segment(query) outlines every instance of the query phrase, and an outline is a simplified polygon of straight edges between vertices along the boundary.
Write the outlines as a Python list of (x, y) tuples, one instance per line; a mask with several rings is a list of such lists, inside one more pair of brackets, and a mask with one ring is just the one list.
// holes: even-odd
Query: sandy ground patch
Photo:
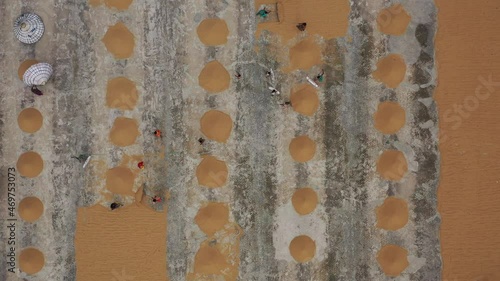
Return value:
[(292, 203), (295, 210), (298, 214), (303, 215), (307, 215), (315, 210), (318, 203), (318, 197), (316, 192), (311, 188), (300, 188), (294, 192), (292, 199)]
[(35, 274), (40, 271), (44, 267), (45, 263), (45, 258), (42, 252), (37, 249), (33, 248), (26, 248), (21, 251), (19, 255), (19, 267), (21, 271), (31, 275)]
[(253, 3), (255, 3), (255, 9), (258, 10), (261, 5), (270, 4), (278, 9), (273, 12), (278, 14), (279, 21), (275, 22), (267, 22), (258, 24), (256, 34), (257, 39), (262, 30), (267, 30), (280, 35), (287, 41), (295, 36), (300, 32), (296, 26), (298, 23), (307, 22), (307, 27), (306, 31), (310, 34), (317, 34), (327, 39), (346, 35), (348, 24), (348, 18), (350, 10), (349, 0), (318, 0), (314, 1), (310, 0), (258, 0)]
[(113, 54), (116, 59), (125, 59), (131, 57), (134, 51), (135, 45), (135, 41), (134, 36), (129, 30), (123, 22), (117, 22), (114, 26), (110, 26), (102, 39), (102, 41), (105, 45), (108, 51)]
[(385, 199), (382, 205), (376, 208), (377, 223), (377, 227), (382, 229), (389, 230), (396, 230), (401, 228), (405, 226), (408, 222), (409, 214), (408, 205), (405, 200), (391, 196)]
[(207, 280), (219, 280), (234, 281), (238, 280), (239, 267), (240, 261), (239, 255), (240, 245), (240, 238), (243, 234), (242, 229), (234, 223), (227, 223), (223, 229), (217, 231), (215, 235), (202, 242), (198, 248), (195, 255), (191, 272), (187, 275), (186, 280), (192, 281)]
[(125, 77), (117, 77), (108, 81), (106, 92), (106, 105), (111, 108), (116, 108), (124, 110), (132, 110), (136, 106), (138, 98), (138, 92), (136, 86), (134, 82)]
[(405, 125), (406, 121), (406, 116), (405, 111), (398, 103), (394, 102), (383, 102), (378, 105), (378, 108), (374, 115), (374, 125), (376, 129), (385, 134), (393, 134), (397, 132)]
[[(500, 157), (500, 135), (496, 124), (500, 124), (500, 116), (498, 112), (500, 101), (498, 82), (500, 78), (500, 58), (496, 47), (500, 44), (500, 35), (498, 31), (500, 2), (496, 1), (487, 1), (473, 2), (461, 0), (455, 1), (437, 0), (436, 4), (439, 10), (438, 23), (439, 27), (436, 38), (439, 83), (435, 95), (439, 110), (440, 124), (440, 149), (442, 157), (440, 185), (438, 191), (438, 205), (442, 220), (440, 231), (443, 265), (443, 280), (500, 280), (500, 235), (500, 210), (497, 205), (500, 201), (498, 164)], [(474, 106), (474, 100), (478, 101), (478, 107)]]
[(401, 151), (395, 150), (387, 150), (382, 153), (377, 161), (377, 171), (383, 178), (388, 180), (397, 181), (401, 179), (405, 175), (408, 170), (408, 165), (406, 159), (404, 155)]
[(203, 156), (203, 158), (196, 170), (196, 176), (200, 185), (205, 186), (209, 188), (216, 188), (224, 186), (226, 183), (228, 175), (228, 170), (227, 166), (225, 162), (220, 160), (213, 156), (207, 155), (208, 156)]
[(203, 134), (209, 139), (224, 143), (226, 142), (230, 135), (232, 130), (233, 124), (231, 117), (227, 114), (223, 112), (216, 110), (210, 110), (204, 114), (200, 120), (200, 127)]
[(225, 20), (216, 18), (210, 19), (205, 19), (198, 25), (197, 29), (197, 33), (199, 38), (202, 43), (208, 46), (214, 46), (226, 44), (228, 35), (229, 35), (229, 30)]
[(303, 135), (304, 136), (299, 136), (291, 140), (289, 147), (289, 151), (293, 159), (298, 162), (306, 162), (312, 159), (316, 152), (316, 145), (314, 141), (307, 136)]
[(117, 146), (123, 147), (133, 145), (136, 141), (136, 140), (139, 135), (138, 124), (136, 120), (134, 119), (123, 117), (117, 117), (114, 122), (109, 135), (110, 142)]
[(18, 119), (17, 119), (19, 127), (22, 131), (29, 133), (34, 133), (36, 132), (42, 127), (43, 123), (43, 117), (41, 113), (37, 109), (33, 108), (26, 108), (18, 115)]
[(290, 67), (285, 71), (297, 70), (295, 69), (307, 70), (316, 65), (321, 64), (321, 51), (320, 46), (316, 44), (316, 43), (312, 37), (310, 37), (298, 43), (290, 49), (289, 54)]
[(119, 166), (108, 170), (106, 174), (106, 188), (113, 193), (125, 195), (130, 195), (130, 196), (134, 195), (133, 189), (135, 180), (135, 176), (133, 172), (128, 168), (123, 166)]
[(291, 242), (289, 246), (290, 253), (294, 259), (298, 262), (302, 263), (310, 261), (314, 257), (316, 253), (316, 243), (309, 237), (305, 235), (301, 235), (294, 238)]
[(319, 99), (315, 88), (308, 84), (303, 84), (294, 88), (290, 99), (293, 109), (297, 112), (307, 116), (312, 116), (317, 110), (319, 106)]
[(20, 174), (24, 176), (29, 178), (33, 178), (39, 176), (42, 171), (44, 167), (44, 164), (43, 160), (39, 154), (33, 151), (29, 151), (22, 154), (18, 159), (17, 164), (17, 168)]
[(112, 211), (100, 205), (82, 208), (78, 210), (75, 240), (76, 260), (79, 265), (77, 272), (77, 280), (94, 280), (98, 281), (111, 280), (130, 280), (153, 280), (164, 281), (168, 280), (166, 267), (166, 233), (167, 227), (166, 212), (156, 212), (143, 205), (131, 204)]
[(37, 220), (43, 214), (44, 210), (44, 206), (42, 202), (36, 197), (28, 197), (24, 198), (20, 201), (18, 209), (19, 215), (22, 219), (29, 222), (33, 222)]
[(224, 227), (229, 221), (229, 209), (227, 205), (223, 203), (211, 202), (200, 208), (195, 218), (196, 223), (203, 232), (210, 236), (212, 236), (216, 232)]
[(391, 277), (395, 277), (400, 275), (409, 265), (408, 259), (407, 258), (408, 252), (407, 250), (396, 245), (386, 245), (380, 249), (377, 255), (377, 260), (381, 268), (386, 275)]
[(391, 54), (381, 59), (377, 62), (376, 69), (372, 74), (375, 79), (385, 84), (389, 88), (397, 88), (402, 81), (404, 80), (406, 72), (406, 65), (404, 59), (400, 55), (396, 54)]
[(377, 25), (379, 30), (384, 33), (391, 35), (401, 35), (405, 33), (407, 29), (408, 25), (411, 20), (410, 16), (401, 4), (396, 4), (379, 12), (377, 19)]
[(207, 63), (200, 73), (198, 77), (198, 81), (200, 86), (207, 91), (211, 93), (218, 93), (223, 91), (229, 88), (230, 81), (230, 77), (229, 73), (220, 62), (216, 61), (212, 61)]

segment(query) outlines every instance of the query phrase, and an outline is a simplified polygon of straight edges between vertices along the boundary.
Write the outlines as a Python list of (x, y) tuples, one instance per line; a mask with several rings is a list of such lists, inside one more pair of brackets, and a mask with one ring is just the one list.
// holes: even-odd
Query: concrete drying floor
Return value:
[[(279, 38), (264, 31), (261, 40), (254, 40), (256, 25), (254, 5), (251, 1), (134, 1), (128, 10), (121, 12), (100, 6), (91, 8), (85, 1), (49, 0), (0, 2), (0, 87), (0, 116), (2, 187), (7, 185), (7, 168), (14, 167), (22, 152), (33, 150), (40, 154), (45, 167), (38, 177), (26, 178), (17, 173), (17, 202), (28, 196), (38, 196), (46, 208), (42, 216), (35, 224), (17, 220), (17, 249), (34, 246), (45, 255), (45, 267), (32, 277), (20, 272), (13, 274), (6, 271), (4, 254), (0, 258), (0, 280), (75, 280), (77, 273), (74, 240), (78, 207), (110, 203), (101, 173), (121, 163), (125, 155), (142, 155), (147, 166), (136, 182), (145, 183), (147, 193), (168, 191), (167, 263), (165, 267), (171, 280), (185, 280), (192, 270), (194, 257), (205, 237), (193, 220), (205, 201), (228, 202), (232, 220), (241, 227), (238, 280), (391, 280), (380, 268), (377, 258), (383, 245), (394, 244), (408, 250), (408, 264), (397, 280), (438, 280), (442, 275), (438, 231), (440, 220), (436, 210), (436, 191), (439, 173), (437, 113), (432, 96), (436, 81), (433, 42), (436, 25), (436, 11), (432, 0), (401, 1), (412, 20), (402, 36), (389, 36), (377, 30), (377, 14), (388, 5), (385, 1), (354, 1), (351, 6), (347, 36), (329, 40), (315, 37), (323, 49), (323, 62), (326, 78), (318, 91), (320, 106), (311, 118), (277, 105), (287, 98), (293, 85), (305, 82), (306, 72), (276, 73), (283, 97), (270, 96), (265, 76), (267, 68), (282, 69), (282, 58), (290, 46), (277, 44)], [(202, 149), (198, 143), (200, 118), (209, 109), (221, 110), (231, 115), (234, 130), (225, 144), (208, 140)], [(33, 96), (17, 77), (17, 69), (22, 61), (34, 58), (54, 65), (54, 77), (44, 88), (45, 96)], [(125, 76), (137, 84), (140, 99), (132, 110), (109, 109), (105, 104), (107, 80), (117, 76)], [(376, 210), (389, 195), (405, 199), (409, 209), (409, 222), (396, 232), (377, 228)], [(107, 29), (118, 21), (123, 21), (136, 39), (132, 58), (116, 61), (101, 41)], [(229, 172), (227, 183), (221, 189), (199, 187), (195, 173), (202, 154), (211, 154), (226, 162)], [(34, 11), (44, 19), (46, 30), (43, 39), (34, 46), (23, 46), (12, 36), (12, 23), (23, 12)], [(384, 135), (374, 128), (373, 115), (382, 101), (397, 101), (406, 112), (406, 125), (394, 135)], [(230, 88), (218, 95), (210, 95), (198, 85), (198, 76), (204, 64), (216, 58), (231, 74)], [(395, 90), (387, 87), (372, 76), (379, 60), (391, 53), (399, 54), (407, 65), (404, 79)], [(228, 42), (220, 47), (206, 47), (197, 38), (196, 27), (204, 18), (217, 17), (225, 19), (230, 31)], [(118, 115), (138, 119), (140, 135), (134, 145), (122, 148), (108, 142), (113, 121)], [(307, 186), (312, 187), (320, 197), (316, 211), (306, 216), (298, 216), (291, 205), (293, 190)], [(314, 159), (304, 163), (294, 162), (288, 150), (290, 140), (299, 135), (308, 135), (317, 144)], [(315, 257), (309, 262), (300, 264), (291, 257), (288, 246), (294, 236), (309, 235), (316, 243)], [(21, 109), (35, 106), (44, 116), (43, 128), (34, 134), (22, 133), (16, 121)], [(408, 172), (402, 173), (398, 161), (387, 163), (377, 170), (376, 164), (383, 150), (398, 149), (405, 156)], [(99, 154), (85, 171), (71, 156), (87, 152)], [(385, 257), (386, 271), (397, 270), (405, 258), (393, 253)], [(7, 192), (2, 189), (0, 205), (2, 220), (6, 218)], [(7, 232), (0, 232), (0, 249), (7, 249)], [(165, 132), (160, 144), (151, 132), (158, 128)], [(242, 75), (241, 79), (232, 78), (237, 69)], [(165, 161), (157, 161), (164, 147)], [(386, 181), (378, 172), (395, 179)], [(132, 198), (120, 197), (123, 201), (132, 202)]]

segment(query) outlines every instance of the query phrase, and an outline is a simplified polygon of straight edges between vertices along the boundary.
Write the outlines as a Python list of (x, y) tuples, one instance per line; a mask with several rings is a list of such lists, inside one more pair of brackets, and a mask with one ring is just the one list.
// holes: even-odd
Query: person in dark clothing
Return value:
[(289, 101), (285, 101), (285, 102), (280, 104), (280, 106), (285, 107), (291, 106), (291, 102)]
[(122, 204), (114, 202), (110, 205), (111, 210), (114, 210), (122, 206)]
[(44, 93), (35, 86), (32, 86), (31, 88), (31, 92), (39, 96), (42, 96), (43, 94)]
[(77, 159), (79, 162), (83, 164), (91, 155), (89, 154), (81, 154), (77, 156), (72, 156), (71, 158)]
[(304, 23), (300, 23), (295, 26), (301, 31), (305, 31), (307, 24), (308, 23), (302, 22)]
[(198, 139), (198, 142), (201, 144), (199, 145), (203, 145), (205, 141), (205, 139), (201, 137)]

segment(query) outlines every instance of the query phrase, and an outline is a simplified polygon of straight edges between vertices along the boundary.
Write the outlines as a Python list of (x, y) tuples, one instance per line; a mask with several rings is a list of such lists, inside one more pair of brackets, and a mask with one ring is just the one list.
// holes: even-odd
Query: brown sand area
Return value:
[(108, 81), (107, 88), (106, 105), (111, 108), (115, 108), (123, 110), (132, 110), (136, 106), (138, 98), (138, 92), (135, 83), (128, 79), (124, 77), (117, 77)]
[(383, 102), (378, 105), (378, 108), (374, 115), (374, 125), (376, 129), (385, 134), (394, 134), (400, 130), (404, 126), (406, 122), (406, 116), (405, 111), (398, 103), (394, 102)]
[(377, 171), (381, 177), (387, 180), (395, 181), (399, 181), (406, 173), (408, 169), (406, 158), (402, 152), (397, 150), (387, 150), (382, 153), (377, 161)]
[(203, 115), (200, 121), (201, 132), (209, 139), (224, 143), (226, 142), (230, 135), (232, 130), (233, 124), (231, 117), (227, 114), (223, 112), (216, 110), (210, 110)]
[(290, 65), (287, 71), (299, 69), (303, 70), (307, 70), (316, 65), (321, 64), (321, 50), (319, 46), (312, 37), (303, 40), (298, 43), (290, 49), (289, 53)]
[(38, 273), (45, 265), (45, 259), (43, 253), (37, 249), (33, 248), (27, 248), (22, 250), (19, 256), (19, 267), (21, 271), (31, 275)]
[(18, 69), (18, 76), (20, 80), (23, 80), (23, 76), (27, 69), (33, 65), (37, 63), (38, 63), (38, 61), (34, 59), (30, 59), (23, 61), (20, 65)]
[(228, 175), (228, 169), (226, 163), (223, 161), (219, 160), (213, 156), (204, 156), (202, 160), (198, 166), (196, 170), (196, 174), (198, 181), (199, 185), (205, 186), (209, 188), (216, 188), (224, 186), (226, 183)]
[(229, 88), (230, 82), (230, 77), (229, 73), (220, 62), (215, 60), (206, 64), (200, 73), (198, 78), (200, 86), (207, 91), (211, 93), (218, 93), (223, 91)]
[(229, 221), (229, 209), (227, 205), (223, 203), (211, 202), (200, 208), (195, 218), (195, 222), (203, 232), (210, 236), (214, 235), (214, 233), (223, 228)]
[(89, 0), (89, 4), (93, 7), (96, 7), (104, 3), (109, 8), (115, 8), (121, 11), (126, 10), (127, 10), (133, 1), (134, 0)]
[[(306, 22), (307, 24), (306, 32), (309, 34), (317, 34), (327, 39), (345, 36), (348, 28), (348, 21), (350, 10), (350, 4), (348, 0), (261, 0), (254, 1), (256, 12), (262, 4), (270, 4), (277, 3), (278, 22), (267, 22), (258, 24), (255, 37), (258, 38), (262, 30), (267, 30), (281, 36), (286, 42), (301, 32), (296, 27), (297, 23)], [(274, 9), (272, 12), (277, 13)]]
[(135, 176), (132, 171), (128, 168), (123, 166), (119, 166), (108, 170), (106, 174), (106, 188), (113, 193), (133, 196), (134, 194), (133, 189), (135, 180)]
[(401, 4), (397, 4), (392, 6), (385, 9), (381, 10), (377, 18), (377, 24), (379, 31), (380, 31), (386, 34), (393, 35), (401, 35), (405, 33), (409, 23), (411, 20), (411, 16), (409, 15)]
[(194, 263), (194, 272), (202, 274), (214, 274), (221, 275), (224, 269), (228, 268), (229, 264), (227, 263), (226, 258), (216, 247), (213, 247), (206, 243), (202, 243), (198, 251), (195, 256)]
[(210, 280), (218, 280), (235, 281), (238, 279), (240, 258), (240, 239), (243, 234), (242, 229), (234, 223), (229, 223), (221, 230), (220, 230), (213, 236), (201, 243), (198, 251), (195, 256), (194, 261), (193, 272), (188, 273), (185, 279), (189, 281)]
[(29, 133), (34, 133), (36, 132), (42, 127), (43, 123), (43, 117), (41, 113), (37, 109), (33, 108), (25, 108), (18, 116), (18, 120), (17, 118), (19, 128), (23, 131)]
[(107, 7), (112, 8), (116, 8), (119, 10), (127, 10), (132, 2), (134, 1), (132, 0), (104, 0), (105, 3)]
[(376, 208), (377, 223), (376, 226), (382, 229), (395, 231), (403, 227), (407, 224), (409, 215), (408, 205), (404, 199), (397, 198), (392, 196), (385, 199), (384, 203)]
[(110, 132), (110, 140), (114, 145), (122, 147), (133, 145), (136, 141), (136, 139), (139, 135), (138, 124), (136, 120), (134, 119), (122, 117), (117, 117), (115, 120)]
[(17, 164), (17, 169), (21, 175), (29, 178), (33, 178), (36, 177), (42, 172), (44, 165), (43, 161), (41, 157), (38, 153), (31, 151), (23, 153), (18, 159)]
[(229, 34), (229, 30), (225, 20), (216, 18), (210, 19), (205, 19), (198, 25), (197, 32), (199, 38), (202, 43), (208, 46), (213, 46), (222, 45), (227, 42), (227, 38)]
[(395, 277), (401, 274), (409, 265), (407, 257), (408, 252), (407, 250), (396, 245), (389, 244), (382, 247), (379, 251), (377, 255), (377, 260), (382, 270), (386, 275), (391, 277)]
[(317, 110), (319, 106), (319, 99), (316, 90), (313, 86), (307, 84), (303, 84), (298, 86), (292, 90), (291, 98), (290, 98), (293, 109), (297, 112), (304, 115), (308, 116), (312, 116)]
[(298, 262), (302, 263), (310, 261), (314, 257), (316, 253), (316, 245), (314, 241), (309, 237), (305, 235), (301, 235), (294, 238), (291, 242), (289, 246), (289, 250), (292, 257)]
[(404, 80), (406, 72), (406, 64), (404, 60), (400, 55), (396, 54), (391, 54), (377, 61), (376, 70), (372, 74), (374, 78), (378, 81), (383, 83), (389, 88), (397, 88), (402, 81)]
[(110, 26), (107, 31), (102, 40), (106, 47), (109, 52), (113, 54), (116, 59), (125, 59), (131, 57), (133, 53), (135, 45), (135, 41), (134, 36), (129, 30), (122, 22), (119, 22), (113, 26)]
[(316, 143), (307, 136), (303, 135), (304, 136), (299, 136), (293, 139), (292, 140), (289, 145), (289, 151), (293, 159), (298, 162), (306, 162), (312, 159), (316, 152)]
[(77, 270), (76, 279), (80, 281), (92, 280), (97, 281), (107, 281), (121, 278), (127, 280), (153, 280), (164, 281), (168, 280), (166, 265), (167, 212), (157, 212), (145, 206), (135, 204), (131, 204), (112, 211), (100, 205), (78, 209), (75, 243)]
[(306, 215), (314, 211), (318, 203), (318, 197), (315, 191), (311, 188), (301, 188), (296, 190), (292, 197), (292, 204), (296, 212), (301, 215)]
[[(500, 204), (500, 174), (498, 170), (500, 159), (500, 135), (498, 127), (500, 116), (498, 112), (500, 101), (500, 56), (498, 56), (500, 16), (500, 2), (494, 0), (476, 1), (458, 0), (454, 1), (436, 0), (438, 11), (438, 30), (436, 38), (436, 53), (439, 82), (435, 92), (440, 122), (440, 140), (439, 147), (441, 155), (440, 182), (438, 190), (438, 208), (442, 219), (440, 228), (441, 250), (443, 265), (443, 280), (478, 280), (487, 281), (500, 280)], [(469, 105), (464, 109), (466, 104), (473, 104), (475, 97), (479, 102), (479, 106), (475, 109)], [(464, 115), (457, 114), (456, 106), (463, 108)], [(478, 96), (487, 98), (478, 99)]]
[(44, 206), (42, 202), (36, 197), (27, 197), (23, 199), (22, 199), (20, 203), (18, 208), (19, 216), (24, 220), (28, 222), (34, 222), (40, 218), (44, 211)]

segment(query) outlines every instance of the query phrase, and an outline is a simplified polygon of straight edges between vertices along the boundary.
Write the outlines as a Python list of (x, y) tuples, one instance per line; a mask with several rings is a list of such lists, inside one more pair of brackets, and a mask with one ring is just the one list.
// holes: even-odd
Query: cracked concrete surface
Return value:
[[(438, 280), (442, 277), (438, 231), (440, 218), (437, 212), (436, 191), (439, 175), (439, 154), (437, 148), (437, 110), (432, 97), (436, 81), (433, 42), (436, 29), (436, 10), (432, 0), (406, 0), (401, 3), (413, 18), (405, 35), (397, 37), (381, 34), (376, 27), (377, 11), (390, 5), (391, 1), (352, 1), (347, 36), (329, 40), (318, 39), (322, 44), (326, 82), (319, 91), (320, 107), (314, 116), (306, 117), (277, 106), (282, 98), (270, 96), (263, 76), (267, 68), (280, 69), (280, 58), (288, 47), (273, 48), (280, 38), (265, 32), (260, 39), (254, 39), (255, 13), (252, 1), (225, 1), (135, 0), (127, 11), (120, 12), (103, 7), (91, 8), (86, 1), (50, 0), (43, 1), (0, 2), (0, 83), (2, 91), (0, 98), (1, 172), (0, 219), (6, 219), (6, 170), (15, 166), (18, 156), (24, 151), (35, 150), (43, 157), (45, 166), (41, 175), (33, 180), (17, 175), (17, 199), (32, 195), (44, 201), (45, 213), (35, 224), (18, 221), (17, 237), (18, 249), (33, 245), (44, 252), (46, 260), (45, 268), (35, 276), (6, 273), (4, 254), (0, 258), (0, 280), (75, 280), (76, 269), (73, 237), (75, 232), (77, 208), (103, 202), (102, 190), (105, 184), (94, 168), (83, 169), (71, 156), (86, 152), (101, 154), (97, 158), (111, 168), (120, 162), (123, 155), (145, 155), (146, 163), (156, 155), (160, 146), (166, 149), (165, 163), (151, 168), (141, 178), (150, 190), (168, 190), (167, 266), (170, 280), (185, 280), (202, 237), (193, 219), (203, 201), (213, 200), (230, 203), (231, 216), (243, 229), (240, 248), (239, 280), (393, 280), (384, 275), (375, 259), (378, 250), (387, 243), (401, 245), (409, 251), (409, 267), (395, 280)], [(404, 228), (393, 233), (375, 228), (375, 210), (389, 194), (408, 200), (411, 220)], [(235, 123), (227, 144), (208, 142), (202, 150), (196, 141), (200, 137), (199, 120), (209, 108), (227, 112)], [(54, 76), (42, 97), (32, 95), (17, 77), (17, 66), (28, 57), (54, 65)], [(139, 91), (138, 107), (130, 111), (109, 110), (105, 104), (107, 79), (123, 75), (136, 83)], [(227, 186), (219, 189), (199, 188), (194, 172), (200, 160), (200, 153), (210, 153), (226, 161), (230, 170)], [(238, 69), (243, 79), (232, 81), (229, 89), (218, 95), (208, 95), (198, 84), (197, 78), (205, 62), (219, 60), (232, 75)], [(373, 126), (372, 116), (379, 102), (388, 100), (398, 101), (406, 111), (407, 125), (395, 135), (381, 135)], [(371, 77), (377, 61), (388, 53), (400, 53), (407, 63), (407, 77), (396, 90), (385, 88)], [(106, 50), (101, 40), (107, 28), (122, 20), (135, 36), (136, 44), (133, 57), (116, 61)], [(44, 19), (46, 30), (42, 40), (33, 46), (21, 45), (12, 34), (12, 22), (23, 12), (34, 11)], [(408, 161), (409, 172), (401, 182), (389, 183), (378, 176), (375, 169), (376, 160), (384, 149), (398, 149), (404, 153)], [(132, 117), (139, 120), (141, 133), (135, 145), (123, 149), (108, 143), (108, 133), (116, 116)], [(227, 44), (219, 47), (205, 47), (195, 34), (198, 23), (209, 17), (219, 17), (227, 22), (230, 32)], [(284, 248), (295, 234), (309, 233), (317, 242), (317, 255), (310, 263), (296, 264)], [(298, 217), (293, 211), (290, 201), (294, 189), (305, 186), (315, 187), (320, 199), (318, 209), (309, 217)], [(303, 164), (293, 163), (287, 146), (294, 136), (308, 134), (318, 144), (315, 159)], [(17, 115), (22, 109), (33, 106), (40, 110), (45, 118), (43, 128), (35, 134), (25, 134), (16, 126)], [(295, 71), (290, 74), (276, 73), (283, 97), (294, 84), (304, 82), (305, 72)], [(148, 133), (159, 127), (165, 134), (160, 145)], [(0, 249), (6, 249), (6, 231), (0, 233)]]

